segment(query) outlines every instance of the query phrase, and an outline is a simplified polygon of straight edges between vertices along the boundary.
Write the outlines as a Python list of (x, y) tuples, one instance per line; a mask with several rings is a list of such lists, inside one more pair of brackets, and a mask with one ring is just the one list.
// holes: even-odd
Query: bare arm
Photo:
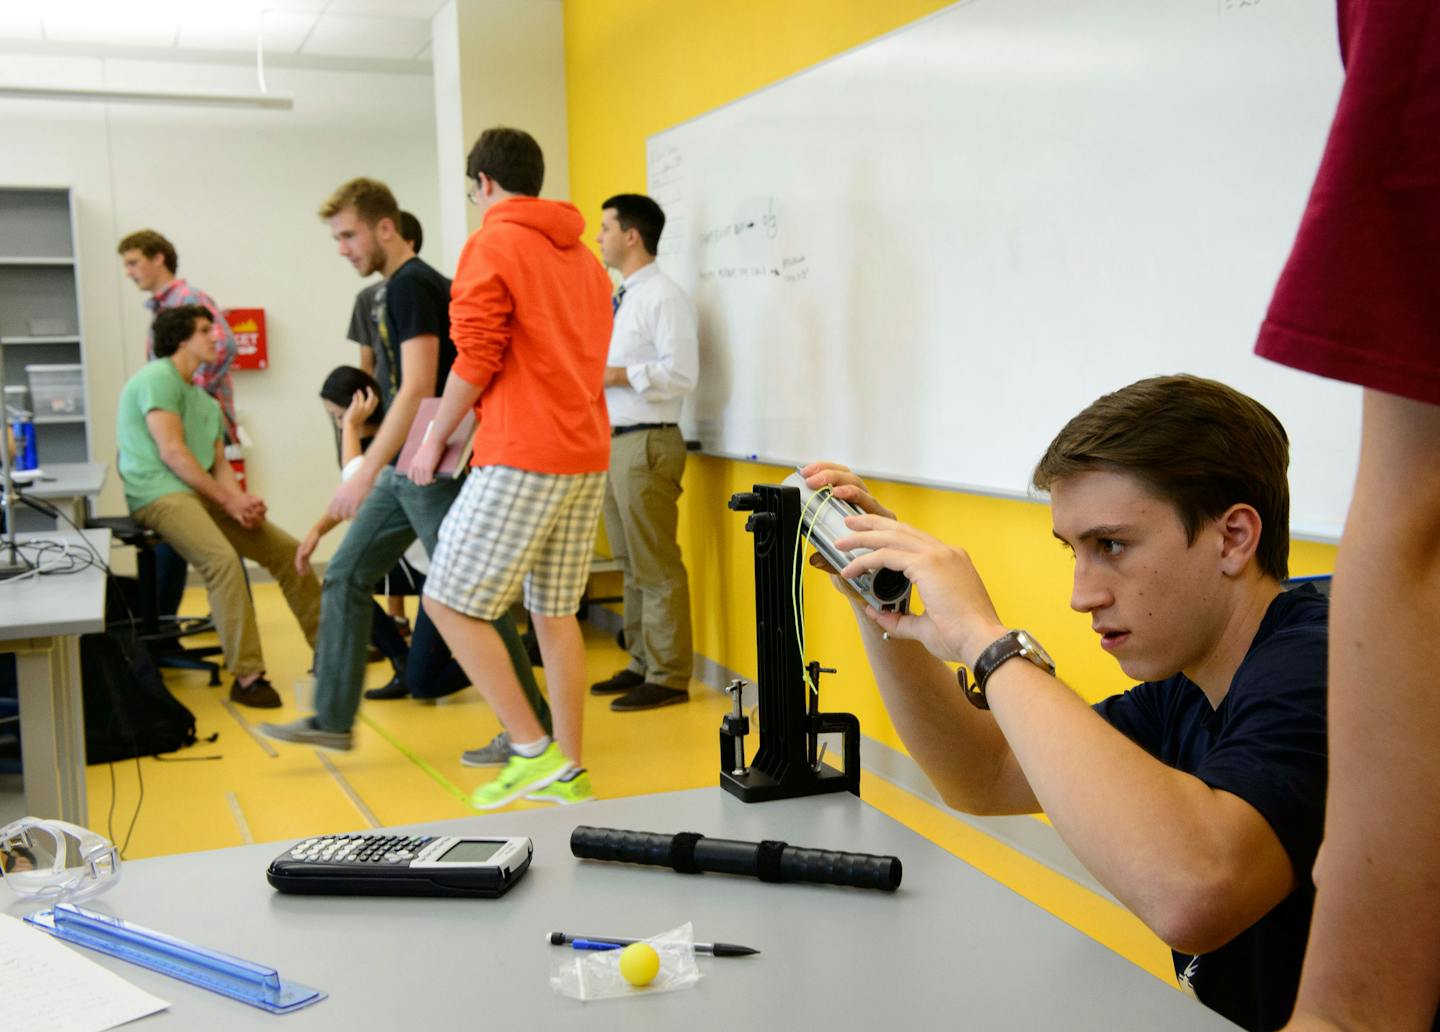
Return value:
[(340, 420), (341, 440), (341, 464), (343, 469), (364, 453), (364, 446), (362, 432), (368, 420), (378, 406), (379, 398), (373, 390), (367, 387), (364, 391), (356, 391)]
[(360, 467), (352, 477), (340, 485), (333, 496), (328, 511), (331, 516), (338, 519), (352, 518), (363, 503), (380, 472), (401, 449), (416, 415), (420, 401), (432, 395), (438, 364), (439, 336), (427, 334), (407, 339), (400, 347), (402, 369), (401, 386), (393, 399)]
[(850, 591), (862, 640), (889, 716), (906, 747), (948, 805), (963, 812), (979, 814), (1014, 814), (1039, 812), (1041, 808), (994, 717), (972, 706), (959, 692), (954, 672), (917, 642), (894, 638), (884, 640), (881, 628), (865, 615), (863, 603)]
[(433, 482), (435, 469), (444, 451), (445, 444), (466, 413), (471, 410), (482, 392), (482, 387), (465, 380), (452, 369), (447, 380), (441, 403), (423, 444), (411, 460), (409, 476), (412, 481), (421, 486)]
[(359, 345), (359, 368), (369, 375), (373, 376), (375, 371), (376, 363), (374, 349), (367, 345)]
[(987, 699), (1018, 763), (1055, 826), (1077, 857), (1111, 892), (1174, 949), (1192, 953), (1210, 952), (1259, 920), (1292, 891), (1297, 879), (1287, 854), (1269, 823), (1245, 800), (1159, 762), (1120, 733), (1054, 677), (1022, 659), (999, 666), (987, 684)]
[(1440, 934), (1440, 847), (1430, 821), (1440, 806), (1440, 700), (1434, 685), (1440, 650), (1433, 626), (1440, 604), (1440, 479), (1417, 471), (1431, 470), (1440, 448), (1440, 408), (1367, 389), (1365, 393), (1361, 455), (1354, 495), (1337, 559), (1331, 610), (1329, 708), (1330, 776), (1324, 841), (1315, 869), (1317, 897), (1293, 1029), (1430, 1029), (1440, 992), (1440, 971), (1431, 956)]
[(294, 561), (295, 569), (302, 575), (309, 575), (313, 572), (309, 560), (318, 544), (321, 537), (335, 527), (339, 522), (328, 515), (323, 516), (313, 525), (297, 548)]
[[(1041, 807), (993, 715), (975, 708), (960, 693), (954, 672), (921, 641), (882, 636), (885, 629), (871, 619), (859, 597), (837, 576), (833, 580), (852, 605), (866, 652), (888, 712), (907, 749), (949, 805), (965, 812), (980, 814), (1038, 813)], [(830, 463), (815, 463), (802, 470), (812, 488), (830, 486), (836, 496), (874, 514), (894, 517), (851, 471)], [(814, 567), (831, 569), (818, 554), (810, 558)], [(991, 624), (998, 628), (990, 640), (1006, 631), (995, 616)]]
[(217, 439), (215, 449), (214, 474), (205, 470), (186, 445), (182, 421), (177, 413), (162, 409), (153, 409), (145, 414), (147, 426), (167, 467), (188, 486), (204, 497), (219, 505), (238, 522), (246, 526), (254, 526), (264, 515), (264, 503), (241, 490), (223, 453), (223, 444)]

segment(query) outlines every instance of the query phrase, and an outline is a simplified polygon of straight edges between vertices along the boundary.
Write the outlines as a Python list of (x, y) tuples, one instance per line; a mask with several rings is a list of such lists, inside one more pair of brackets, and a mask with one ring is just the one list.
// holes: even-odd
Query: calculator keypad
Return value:
[(290, 858), (304, 862), (329, 863), (407, 865), (436, 837), (421, 835), (378, 835), (353, 833), (348, 835), (328, 836), (306, 839), (291, 849)]

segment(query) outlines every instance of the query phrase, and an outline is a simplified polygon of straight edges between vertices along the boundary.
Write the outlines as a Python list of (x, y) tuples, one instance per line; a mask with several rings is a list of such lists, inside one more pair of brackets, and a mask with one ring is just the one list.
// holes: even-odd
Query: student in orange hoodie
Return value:
[[(473, 792), (472, 806), (491, 810), (521, 797), (566, 804), (594, 797), (581, 757), (585, 655), (576, 613), (587, 580), (609, 461), (609, 423), (602, 386), (612, 324), (610, 277), (581, 241), (585, 220), (573, 205), (538, 198), (545, 168), (537, 141), (521, 130), (495, 127), (482, 134), (467, 158), (468, 198), (484, 212), (483, 226), (466, 241), (453, 282), (449, 317), (457, 354), (428, 438), (411, 463), (410, 476), (417, 484), (429, 483), (445, 442), (472, 406), (478, 418), (470, 475), (442, 525), (424, 592), (424, 608), (510, 735), (511, 758), (496, 779)], [(556, 738), (547, 737), (522, 692), (501, 641), (490, 622), (508, 610), (522, 589), (544, 656)]]

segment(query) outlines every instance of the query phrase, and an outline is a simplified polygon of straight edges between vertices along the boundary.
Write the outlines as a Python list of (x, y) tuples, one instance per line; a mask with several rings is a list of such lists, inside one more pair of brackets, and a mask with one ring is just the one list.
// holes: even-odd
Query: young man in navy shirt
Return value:
[[(1179, 375), (1141, 381), (1096, 401), (1061, 430), (1034, 471), (1033, 483), (1050, 494), (1054, 535), (1075, 554), (1071, 608), (1088, 614), (1102, 646), (1139, 685), (1091, 708), (1060, 681), (1040, 643), (999, 617), (968, 554), (895, 520), (852, 472), (825, 462), (806, 467), (808, 482), (862, 508), (838, 548), (871, 548), (842, 574), (887, 567), (908, 575), (924, 602), (923, 615), (879, 614), (848, 593), (886, 706), (907, 748), (951, 807), (981, 815), (1045, 812), (1067, 844), (1101, 883), (1172, 947), (1178, 980), (1208, 1006), (1248, 1029), (1276, 1029), (1285, 1023), (1294, 1003), (1314, 895), (1310, 872), (1322, 833), (1326, 771), (1326, 600), (1312, 590), (1284, 592), (1288, 553), (1288, 442), (1281, 424), (1259, 403), (1214, 381)], [(962, 680), (944, 662), (962, 663)]]

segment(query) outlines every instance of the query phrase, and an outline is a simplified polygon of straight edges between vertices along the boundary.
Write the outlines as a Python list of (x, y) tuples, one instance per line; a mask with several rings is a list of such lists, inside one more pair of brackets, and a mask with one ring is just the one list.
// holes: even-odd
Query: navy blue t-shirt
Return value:
[(1308, 587), (1281, 594), (1271, 603), (1219, 709), (1213, 709), (1203, 691), (1181, 673), (1162, 682), (1147, 682), (1094, 706), (1098, 713), (1157, 759), (1248, 802), (1267, 820), (1290, 858), (1299, 886), (1264, 917), (1221, 948), (1203, 955), (1173, 954), (1177, 977), (1207, 1006), (1247, 1029), (1268, 1030), (1284, 1026), (1294, 1006), (1314, 901), (1311, 872), (1322, 837), (1327, 769), (1326, 720), (1327, 599)]

